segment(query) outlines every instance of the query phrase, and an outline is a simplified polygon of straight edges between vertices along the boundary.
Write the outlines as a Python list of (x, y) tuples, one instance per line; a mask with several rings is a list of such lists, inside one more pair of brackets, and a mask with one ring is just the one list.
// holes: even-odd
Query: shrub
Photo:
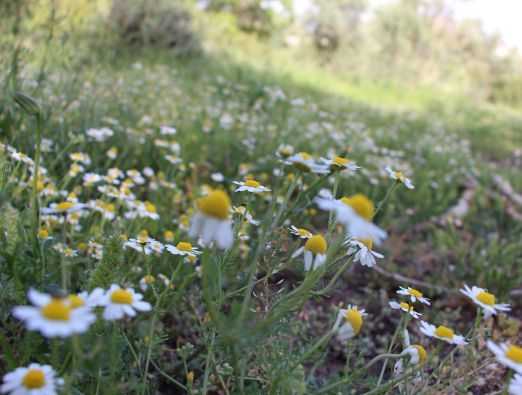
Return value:
[(153, 46), (171, 48), (182, 53), (196, 51), (199, 47), (199, 42), (192, 28), (192, 18), (189, 12), (178, 4), (166, 1), (158, 1), (150, 2), (143, 0), (113, 0), (110, 15), (110, 23), (117, 34), (125, 43), (142, 46)]

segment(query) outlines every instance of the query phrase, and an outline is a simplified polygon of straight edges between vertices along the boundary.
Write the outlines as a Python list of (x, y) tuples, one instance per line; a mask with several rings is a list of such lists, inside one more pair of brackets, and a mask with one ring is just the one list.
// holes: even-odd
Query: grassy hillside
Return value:
[[(65, 393), (106, 394), (200, 393), (225, 394), (385, 393), (396, 385), (390, 364), (370, 360), (386, 351), (399, 355), (406, 346), (403, 328), (408, 328), (413, 344), (422, 344), (430, 353), (425, 366), (403, 361), (420, 372), (420, 380), (399, 379), (408, 394), (491, 393), (504, 388), (505, 369), (490, 367), (495, 360), (484, 344), (488, 338), (520, 344), (522, 259), (520, 207), (515, 194), (522, 189), (519, 176), (522, 124), (515, 110), (494, 107), (423, 88), (413, 90), (367, 81), (355, 82), (347, 75), (333, 75), (309, 59), (234, 30), (224, 17), (195, 14), (203, 50), (196, 55), (181, 57), (166, 49), (117, 46), (98, 23), (64, 38), (59, 32), (46, 46), (45, 35), (33, 34), (20, 54), (20, 70), (9, 76), (12, 52), (5, 52), (4, 97), (0, 109), (0, 181), (1, 227), (0, 306), (2, 350), (0, 371), (7, 372), (35, 361), (52, 365), (65, 380)], [(96, 307), (97, 320), (88, 332), (65, 339), (46, 339), (13, 316), (13, 306), (28, 305), (27, 292), (31, 287), (56, 297), (111, 286), (133, 287), (151, 306), (151, 311), (114, 323), (102, 318), (106, 305)], [(384, 256), (373, 269), (360, 265), (342, 243), (347, 236), (344, 227), (314, 202), (321, 189), (329, 189), (338, 198), (362, 193), (374, 202), (376, 212), (370, 219), (389, 233), (386, 242), (372, 247)], [(228, 192), (234, 206), (243, 206), (258, 224), (240, 210), (222, 215), (231, 221), (234, 243), (226, 250), (202, 244), (188, 229), (211, 187)], [(413, 286), (433, 300), (431, 306), (414, 305), (428, 322), (447, 325), (470, 340), (469, 346), (457, 348), (423, 335), (414, 319), (388, 306), (399, 286)], [(284, 163), (281, 148), (288, 145), (295, 153), (307, 151), (314, 158), (346, 157), (361, 167), (355, 171), (312, 173)], [(288, 232), (291, 224), (326, 237), (326, 264), (309, 272), (295, 251), (307, 243)], [(495, 294), (498, 302), (511, 303), (513, 312), (482, 321), (482, 312), (458, 291), (464, 284), (478, 285)], [(347, 341), (340, 338), (336, 315), (350, 304), (367, 310), (360, 334)], [(193, 258), (173, 255), (160, 247), (188, 241), (202, 253)], [(251, 177), (272, 190), (259, 195), (236, 191), (236, 182)], [(31, 95), (41, 105), (38, 119), (22, 108), (15, 91)], [(413, 190), (390, 178), (385, 166), (402, 171), (416, 185)], [(516, 190), (509, 195), (493, 180), (501, 174)], [(42, 171), (35, 177), (31, 158), (36, 160), (40, 146)], [(15, 47), (15, 42), (4, 41), (3, 48)], [(478, 375), (491, 378), (479, 382)]]

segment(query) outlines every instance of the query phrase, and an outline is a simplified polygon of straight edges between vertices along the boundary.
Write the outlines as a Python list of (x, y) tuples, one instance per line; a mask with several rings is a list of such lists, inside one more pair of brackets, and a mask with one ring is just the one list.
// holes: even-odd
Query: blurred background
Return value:
[[(517, 22), (522, 6), (518, 0), (298, 0), (74, 0), (0, 0), (0, 47), (2, 63), (14, 61), (8, 54), (16, 53), (18, 60), (28, 57), (44, 59), (51, 41), (63, 50), (61, 57), (53, 60), (75, 67), (95, 59), (84, 59), (88, 55), (104, 56), (99, 52), (124, 47), (163, 47), (176, 56), (197, 56), (201, 54), (216, 54), (236, 62), (245, 62), (255, 68), (289, 74), (292, 78), (305, 83), (320, 82), (321, 87), (369, 101), (416, 104), (436, 100), (441, 93), (451, 98), (499, 104), (516, 108), (522, 104), (522, 26)], [(78, 53), (80, 45), (87, 46), (89, 51)]]

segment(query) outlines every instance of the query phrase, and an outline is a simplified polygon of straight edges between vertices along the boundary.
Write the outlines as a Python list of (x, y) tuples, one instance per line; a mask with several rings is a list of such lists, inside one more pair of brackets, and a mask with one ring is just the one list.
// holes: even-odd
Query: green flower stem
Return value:
[(365, 365), (364, 369), (366, 370), (376, 363), (384, 359), (386, 363), (389, 359), (399, 359), (404, 357), (405, 356), (401, 354), (385, 353), (386, 354), (381, 354), (377, 356), (371, 360)]
[(324, 335), (313, 345), (303, 354), (300, 356), (298, 360), (294, 362), (278, 375), (274, 381), (274, 388), (276, 385), (281, 379), (283, 375), (287, 372), (291, 372), (300, 365), (304, 362), (326, 343), (328, 342), (335, 333), (338, 328), (334, 328), (330, 330)]
[(151, 364), (157, 371), (163, 377), (179, 387), (185, 391), (187, 391), (187, 387), (172, 377), (162, 370), (161, 369), (153, 360), (151, 360)]
[(399, 186), (400, 182), (401, 181), (397, 181), (392, 184), (392, 185), (388, 190), (384, 197), (378, 204), (374, 213), (373, 218), (375, 218), (379, 212), (380, 212), (384, 205), (398, 186)]
[[(253, 289), (256, 283), (256, 279), (255, 274), (256, 274), (257, 262), (262, 253), (267, 235), (271, 233), (281, 217), (297, 184), (297, 178), (294, 179), (290, 185), (284, 200), (279, 209), (274, 220), (271, 224), (268, 216), (268, 223), (269, 229), (263, 231), (260, 235), (256, 251), (249, 269), (247, 287), (237, 322), (235, 327), (240, 328), (242, 324), (252, 296)], [(241, 375), (240, 380), (240, 390), (244, 390), (244, 375)]]
[[(147, 374), (151, 360), (153, 339), (155, 327), (158, 316), (158, 312), (160, 308), (163, 297), (167, 294), (170, 288), (167, 285), (162, 292), (158, 294), (155, 291), (153, 286), (152, 288), (156, 296), (157, 296), (155, 305), (153, 309), (154, 313), (150, 324), (148, 337), (149, 341), (147, 348), (146, 358), (145, 363), (143, 374), (143, 388), (142, 395), (146, 394), (147, 388)], [(183, 262), (180, 262), (177, 268), (171, 276), (169, 284), (173, 282), (174, 279), (178, 274)]]
[[(333, 287), (334, 287), (336, 282), (340, 276), (353, 261), (353, 259), (347, 259), (345, 263), (338, 270), (324, 289), (320, 291), (312, 292), (313, 295), (318, 296), (323, 296), (329, 293)], [(339, 260), (343, 260), (346, 256), (342, 256), (344, 257), (339, 258)]]
[[(335, 226), (334, 215), (334, 210), (330, 210), (329, 212), (328, 227), (327, 238), (329, 238), (333, 231)], [(339, 184), (340, 182), (340, 172), (336, 172), (334, 180), (333, 193), (334, 200), (336, 198)]]
[(206, 395), (207, 394), (207, 390), (209, 378), (210, 370), (210, 362), (213, 354), (213, 350), (215, 339), (215, 333), (212, 333), (211, 338), (211, 340), (207, 354), (207, 358), (206, 359), (204, 377), (203, 384), (202, 395)]
[[(389, 354), (392, 350), (394, 346), (398, 336), (403, 330), (406, 324), (406, 319), (407, 315), (403, 314), (390, 342), (388, 349)], [(386, 370), (388, 360), (386, 359), (382, 367), (377, 384), (379, 386), (383, 380), (384, 374)]]
[(406, 372), (398, 377), (387, 382), (386, 384), (377, 386), (377, 387), (367, 392), (362, 394), (363, 395), (371, 395), (388, 393), (388, 390), (407, 379), (417, 372), (419, 368), (415, 367)]
[[(67, 263), (64, 254), (64, 252), (61, 252), (59, 256), (60, 256), (60, 263), (61, 285), (61, 289), (64, 291), (68, 290), (67, 289)], [(62, 239), (64, 247), (65, 249), (67, 244), (67, 240), (66, 238), (67, 232), (66, 225), (67, 227), (66, 214), (64, 214), (64, 220), (62, 228)]]
[(336, 328), (329, 331), (324, 335), (312, 346), (295, 362), (291, 365), (287, 371), (292, 371), (298, 366), (304, 362), (320, 348), (329, 341), (336, 331)]
[(295, 178), (290, 185), (284, 200), (280, 207), (272, 224), (268, 232), (264, 231), (261, 233), (254, 258), (252, 260), (251, 266), (249, 270), (248, 285), (242, 305), (238, 320), (238, 327), (240, 326), (243, 320), (249, 305), (252, 294), (253, 289), (256, 283), (255, 278), (256, 269), (257, 265), (257, 261), (263, 250), (265, 242), (266, 237), (273, 230), (274, 226), (279, 220), (282, 215), (293, 192), (297, 184), (297, 178)]
[(40, 164), (41, 158), (41, 145), (42, 137), (43, 121), (42, 116), (39, 112), (36, 116), (36, 148), (34, 166), (32, 191), (33, 221), (33, 238), (35, 249), (38, 253), (40, 249), (38, 248), (39, 244), (38, 233), (40, 222), (40, 216), (38, 187), (39, 173)]
[[(326, 176), (318, 178), (313, 184), (309, 186), (307, 190), (302, 194), (299, 195), (295, 201), (290, 207), (287, 211), (287, 215), (282, 218), (283, 221), (300, 205), (303, 198), (303, 197), (306, 198), (308, 192), (311, 191), (313, 192), (318, 190), (328, 179), (328, 175), (326, 175)], [(274, 223), (274, 227), (278, 225), (278, 221)]]

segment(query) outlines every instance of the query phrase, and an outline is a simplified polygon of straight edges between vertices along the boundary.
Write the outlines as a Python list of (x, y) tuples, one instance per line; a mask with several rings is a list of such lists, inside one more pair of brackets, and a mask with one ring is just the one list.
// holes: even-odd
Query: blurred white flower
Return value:
[(123, 318), (126, 316), (133, 317), (136, 315), (136, 311), (146, 312), (151, 310), (151, 306), (148, 302), (142, 301), (143, 297), (141, 294), (137, 293), (131, 288), (123, 288), (113, 283), (109, 289), (103, 297), (101, 301), (101, 305), (104, 306), (103, 318), (106, 320), (118, 320)]

